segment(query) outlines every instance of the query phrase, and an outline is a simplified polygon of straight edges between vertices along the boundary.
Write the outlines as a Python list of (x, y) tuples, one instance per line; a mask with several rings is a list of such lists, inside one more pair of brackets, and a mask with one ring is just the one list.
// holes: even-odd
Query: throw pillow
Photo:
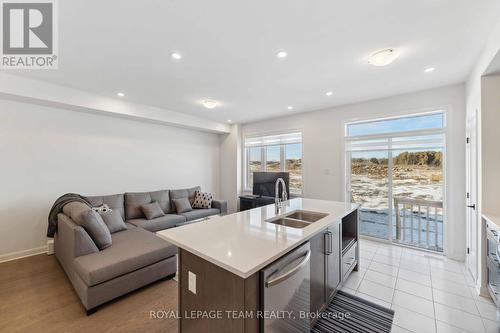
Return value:
[(186, 197), (182, 198), (176, 199), (172, 199), (176, 209), (176, 211), (178, 214), (187, 212), (192, 211), (192, 208), (189, 199)]
[(102, 213), (100, 213), (100, 215), (111, 233), (113, 233), (128, 229), (119, 211), (112, 210)]
[(144, 214), (148, 220), (151, 220), (155, 218), (160, 217), (165, 215), (157, 201), (147, 204), (141, 205), (141, 209)]
[(105, 213), (113, 210), (106, 204), (102, 204), (101, 206), (93, 207), (92, 208), (94, 211), (101, 214), (101, 213)]
[(86, 231), (95, 243), (100, 250), (102, 250), (112, 245), (112, 240), (110, 231), (99, 214), (93, 210), (91, 208), (82, 214), (81, 225)]
[(212, 206), (213, 196), (211, 193), (198, 191), (197, 190), (196, 195), (194, 201), (193, 208), (204, 209), (211, 208)]

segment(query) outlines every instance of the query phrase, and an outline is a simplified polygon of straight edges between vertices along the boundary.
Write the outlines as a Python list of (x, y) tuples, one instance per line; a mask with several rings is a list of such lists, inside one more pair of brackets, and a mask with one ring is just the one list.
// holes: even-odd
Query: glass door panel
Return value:
[(393, 204), (392, 225), (393, 241), (404, 244), (442, 252), (443, 248), (443, 171), (442, 163), (443, 159), (442, 149), (431, 149), (395, 150), (391, 153), (393, 157), (392, 166), (392, 188)]
[(360, 214), (360, 231), (363, 235), (385, 239), (390, 239), (389, 198), (389, 186), (388, 171), (389, 151), (366, 151), (362, 152), (352, 152), (350, 161), (351, 165), (350, 185), (351, 201), (361, 205)]
[(286, 164), (285, 167), (285, 171), (288, 171), (290, 174), (290, 191), (296, 193), (302, 193), (302, 146), (301, 142), (296, 144), (289, 144), (285, 145), (285, 160)]

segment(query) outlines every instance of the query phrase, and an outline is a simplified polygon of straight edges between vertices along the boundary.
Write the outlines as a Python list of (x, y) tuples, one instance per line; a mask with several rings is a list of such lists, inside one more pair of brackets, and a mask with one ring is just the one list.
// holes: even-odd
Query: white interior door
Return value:
[(467, 233), (467, 266), (474, 278), (477, 279), (477, 266), (478, 258), (477, 239), (478, 227), (477, 204), (477, 109), (467, 120), (466, 128), (467, 134), (466, 157), (466, 171), (467, 209), (466, 213)]

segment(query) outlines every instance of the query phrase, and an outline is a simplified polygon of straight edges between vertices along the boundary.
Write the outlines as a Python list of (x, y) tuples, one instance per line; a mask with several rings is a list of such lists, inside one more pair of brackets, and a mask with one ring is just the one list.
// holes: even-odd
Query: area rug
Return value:
[(327, 307), (325, 311), (321, 313), (319, 318), (311, 332), (316, 333), (330, 332), (375, 333), (390, 333), (394, 316), (394, 311), (348, 293), (339, 290), (337, 294)]

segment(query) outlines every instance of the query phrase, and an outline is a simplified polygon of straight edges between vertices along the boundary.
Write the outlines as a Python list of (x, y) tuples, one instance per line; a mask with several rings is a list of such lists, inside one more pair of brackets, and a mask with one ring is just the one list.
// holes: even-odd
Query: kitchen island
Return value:
[[(307, 299), (307, 312), (321, 311), (352, 270), (356, 270), (359, 264), (358, 237), (358, 205), (349, 203), (297, 198), (285, 202), (277, 213), (274, 204), (158, 232), (158, 236), (179, 247), (179, 300), (180, 332), (258, 332), (264, 330), (267, 316), (279, 316), (285, 313), (263, 312), (274, 300), (264, 302), (264, 269), (282, 261), (289, 253), (304, 248), (303, 258), (294, 260), (292, 272), (307, 261), (307, 269), (302, 275), (296, 274), (291, 280), (303, 276), (308, 288), (302, 289)], [(316, 221), (295, 221), (292, 217)], [(291, 266), (292, 262), (285, 262), (282, 266)], [(312, 325), (315, 318), (308, 319)], [(279, 321), (287, 319), (271, 318)]]

